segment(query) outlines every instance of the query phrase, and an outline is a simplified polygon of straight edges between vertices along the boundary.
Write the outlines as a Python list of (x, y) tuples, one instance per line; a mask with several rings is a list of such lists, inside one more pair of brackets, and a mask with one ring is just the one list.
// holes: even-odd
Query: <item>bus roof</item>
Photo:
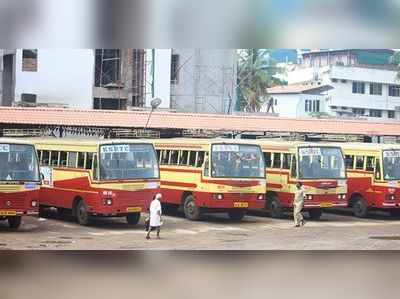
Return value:
[(304, 141), (287, 141), (281, 140), (261, 139), (257, 139), (257, 141), (255, 141), (263, 147), (261, 148), (276, 148), (289, 150), (290, 148), (301, 147), (299, 146), (316, 147), (321, 147), (336, 146), (340, 147), (340, 145), (327, 143), (306, 142)]
[(151, 144), (152, 142), (147, 139), (91, 139), (69, 138), (42, 138), (39, 137), (35, 138), (29, 138), (28, 140), (36, 144), (67, 145), (76, 145), (91, 146), (95, 146), (105, 144), (111, 144), (132, 143), (141, 143), (139, 144), (147, 143)]
[(19, 144), (34, 145), (32, 144), (34, 143), (29, 140), (18, 139), (10, 138), (5, 138), (1, 137), (0, 139), (0, 143), (5, 144), (3, 143)]
[(158, 144), (179, 145), (183, 147), (188, 146), (207, 146), (215, 143), (238, 144), (242, 144), (244, 145), (249, 144), (260, 145), (254, 140), (237, 139), (221, 138), (165, 138), (163, 139), (152, 139), (152, 143)]
[(352, 150), (373, 151), (386, 150), (393, 149), (399, 149), (400, 151), (400, 144), (390, 144), (370, 143), (333, 143), (343, 148), (345, 150)]

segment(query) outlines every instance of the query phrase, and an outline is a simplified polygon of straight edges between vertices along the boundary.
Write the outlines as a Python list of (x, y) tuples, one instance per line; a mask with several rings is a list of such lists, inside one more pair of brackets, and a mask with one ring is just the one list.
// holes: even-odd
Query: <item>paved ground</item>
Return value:
[(325, 213), (320, 221), (308, 221), (304, 228), (294, 228), (291, 218), (277, 220), (267, 217), (268, 213), (260, 212), (253, 212), (247, 216), (239, 223), (232, 222), (222, 214), (206, 216), (205, 220), (201, 222), (188, 221), (178, 214), (170, 215), (164, 217), (165, 224), (162, 232), (162, 239), (145, 240), (145, 233), (143, 229), (143, 216), (140, 224), (132, 227), (125, 223), (125, 219), (112, 218), (96, 220), (91, 227), (82, 227), (75, 223), (72, 218), (67, 216), (61, 217), (54, 211), (50, 211), (45, 218), (26, 217), (19, 231), (10, 231), (6, 222), (0, 222), (0, 249), (25, 250), (41, 249), (46, 250), (90, 250), (125, 249), (129, 250), (140, 249), (184, 249), (188, 250), (203, 249), (251, 250), (272, 249), (310, 249), (315, 250), (324, 249), (400, 249), (400, 221), (378, 213), (367, 219), (358, 219), (345, 212)]

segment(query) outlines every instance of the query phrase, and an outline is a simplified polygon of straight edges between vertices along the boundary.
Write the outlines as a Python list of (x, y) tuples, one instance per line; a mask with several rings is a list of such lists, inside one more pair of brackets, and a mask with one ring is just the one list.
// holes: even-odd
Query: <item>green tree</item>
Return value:
[(250, 112), (258, 112), (268, 98), (267, 88), (279, 84), (283, 84), (279, 80), (273, 77), (274, 74), (279, 71), (274, 64), (268, 57), (269, 49), (244, 49), (238, 51), (238, 78), (237, 89), (238, 101), (236, 110)]

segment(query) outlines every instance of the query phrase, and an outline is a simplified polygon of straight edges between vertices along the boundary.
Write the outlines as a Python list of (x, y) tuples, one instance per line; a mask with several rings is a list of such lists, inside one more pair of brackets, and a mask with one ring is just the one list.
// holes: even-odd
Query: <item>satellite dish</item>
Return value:
[(155, 98), (151, 100), (150, 104), (152, 109), (156, 109), (162, 102), (163, 101), (159, 98)]

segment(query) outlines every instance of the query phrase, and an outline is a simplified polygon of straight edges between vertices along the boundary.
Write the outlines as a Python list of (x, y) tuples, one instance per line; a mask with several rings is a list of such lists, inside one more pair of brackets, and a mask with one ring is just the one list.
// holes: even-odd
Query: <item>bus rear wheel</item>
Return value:
[(353, 205), (353, 212), (355, 216), (360, 218), (364, 218), (368, 216), (368, 209), (367, 204), (363, 198), (359, 197), (358, 197), (354, 200)]
[(76, 208), (76, 216), (77, 222), (81, 225), (82, 225), (86, 226), (90, 224), (90, 213), (88, 212), (88, 208), (84, 201), (82, 200), (80, 200), (77, 205)]
[(139, 223), (140, 219), (141, 213), (131, 213), (126, 216), (127, 222), (130, 225), (135, 225)]
[(201, 211), (199, 207), (197, 205), (196, 207), (195, 201), (193, 195), (189, 195), (185, 197), (183, 208), (185, 216), (187, 219), (195, 221), (200, 219), (201, 217)]
[(9, 227), (13, 229), (18, 229), (20, 227), (21, 223), (21, 216), (12, 216), (14, 217), (9, 217), (8, 219)]
[(310, 219), (315, 220), (319, 220), (321, 218), (322, 214), (322, 210), (320, 209), (312, 209), (308, 210), (308, 211)]
[(273, 218), (283, 218), (283, 209), (280, 201), (278, 197), (274, 195), (274, 196), (271, 197), (269, 202), (270, 216)]
[(228, 212), (229, 218), (234, 221), (241, 221), (245, 215), (246, 213), (246, 211), (244, 210), (232, 210)]

